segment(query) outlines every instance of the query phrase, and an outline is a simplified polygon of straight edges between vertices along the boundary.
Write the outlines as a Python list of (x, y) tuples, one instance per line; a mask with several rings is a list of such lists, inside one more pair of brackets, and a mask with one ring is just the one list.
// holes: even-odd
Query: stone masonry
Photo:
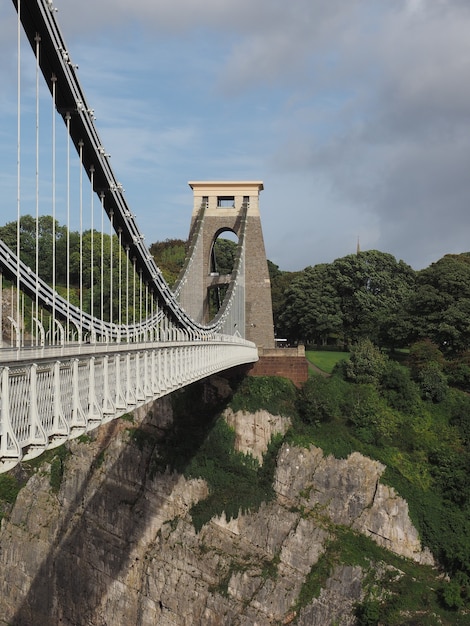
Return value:
[(184, 288), (192, 293), (183, 295), (185, 309), (196, 319), (207, 322), (208, 300), (209, 289), (216, 283), (220, 284), (221, 277), (211, 275), (211, 252), (216, 239), (224, 232), (232, 232), (239, 237), (241, 233), (241, 210), (244, 202), (248, 202), (248, 208), (245, 246), (245, 337), (259, 347), (274, 348), (274, 332), (270, 283), (259, 209), (259, 194), (263, 187), (263, 183), (259, 181), (244, 181), (218, 182), (190, 182), (194, 197), (194, 204), (191, 227), (192, 233), (199, 217), (202, 205), (206, 206), (203, 224), (203, 244), (192, 264), (191, 276)]

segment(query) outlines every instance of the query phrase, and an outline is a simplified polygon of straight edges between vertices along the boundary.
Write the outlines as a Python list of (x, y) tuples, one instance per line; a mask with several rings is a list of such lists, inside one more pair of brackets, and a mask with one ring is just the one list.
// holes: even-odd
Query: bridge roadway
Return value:
[(38, 348), (0, 349), (0, 472), (8, 471), (22, 460), (32, 459), (46, 450), (57, 446), (125, 413), (187, 385), (221, 371), (258, 360), (257, 346), (240, 338), (220, 334), (210, 340), (124, 344), (83, 344)]

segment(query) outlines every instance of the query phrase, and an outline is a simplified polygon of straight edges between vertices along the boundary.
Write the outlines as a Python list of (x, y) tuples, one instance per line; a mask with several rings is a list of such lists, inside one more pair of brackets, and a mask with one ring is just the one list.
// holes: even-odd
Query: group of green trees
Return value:
[[(392, 350), (405, 347), (421, 339), (428, 338), (447, 354), (463, 354), (470, 346), (470, 253), (446, 255), (425, 269), (416, 271), (402, 260), (398, 261), (391, 254), (371, 250), (348, 255), (332, 262), (310, 266), (301, 271), (283, 271), (268, 259), (268, 268), (270, 273), (274, 323), (277, 336), (287, 338), (291, 343), (300, 342), (319, 345), (331, 344), (347, 348), (362, 338), (370, 338), (377, 346)], [(152, 244), (150, 250), (170, 285), (175, 281), (184, 262), (186, 247), (183, 240), (167, 240)], [(217, 269), (222, 273), (229, 273), (233, 267), (235, 242), (219, 238), (216, 243)], [(470, 356), (464, 358), (463, 366), (470, 366)]]
[[(72, 304), (77, 306), (81, 303), (84, 311), (100, 317), (103, 305), (103, 317), (106, 321), (112, 316), (114, 320), (118, 320), (119, 302), (119, 284), (121, 288), (121, 307), (122, 319), (138, 319), (140, 314), (140, 292), (139, 277), (134, 271), (132, 259), (128, 260), (129, 270), (127, 272), (125, 251), (120, 250), (118, 237), (88, 229), (81, 234), (77, 231), (68, 231), (67, 227), (60, 224), (50, 216), (40, 216), (37, 220), (28, 214), (20, 218), (20, 259), (35, 272), (37, 263), (39, 276), (51, 286), (55, 281), (56, 288), (60, 295), (67, 297), (67, 284), (69, 284), (69, 298)], [(16, 220), (0, 227), (0, 239), (16, 253), (17, 247), (17, 225)], [(129, 285), (129, 294), (126, 307), (126, 298), (123, 294), (128, 279)], [(93, 283), (93, 303), (91, 297)]]
[[(421, 271), (415, 271), (403, 261), (397, 261), (391, 254), (372, 250), (346, 256), (329, 263), (315, 265), (296, 272), (285, 272), (268, 260), (276, 335), (292, 342), (321, 345), (332, 344), (346, 347), (366, 337), (382, 348), (392, 349), (403, 348), (420, 339), (428, 338), (446, 353), (458, 354), (466, 351), (470, 344), (470, 253), (447, 255)], [(37, 220), (28, 214), (20, 219), (21, 258), (32, 270), (36, 270), (36, 254), (40, 276), (51, 285), (53, 268), (52, 254), (55, 247), (55, 282), (60, 293), (69, 279), (71, 287), (70, 299), (78, 305), (81, 285), (83, 308), (91, 312), (91, 277), (93, 273), (94, 313), (99, 314), (101, 291), (106, 318), (111, 310), (116, 318), (118, 307), (117, 289), (110, 291), (111, 277), (114, 287), (125, 281), (125, 256), (116, 237), (89, 230), (80, 235), (77, 231), (69, 231), (50, 216), (41, 216)], [(178, 238), (151, 244), (150, 251), (168, 283), (174, 284), (184, 263), (187, 252), (187, 243)], [(222, 274), (229, 273), (233, 270), (236, 246), (233, 241), (219, 237), (215, 243), (212, 262), (215, 270)], [(17, 246), (17, 223), (11, 222), (0, 228), (0, 238), (14, 251)], [(138, 280), (134, 275), (131, 261), (130, 274), (130, 289)], [(136, 306), (132, 295), (129, 307)], [(38, 234), (38, 247), (36, 251), (36, 234)]]
[[(153, 243), (150, 247), (150, 252), (161, 269), (163, 276), (170, 286), (174, 285), (184, 265), (187, 253), (187, 245), (185, 241), (178, 239), (168, 239), (164, 241)], [(216, 272), (221, 275), (229, 274), (234, 270), (236, 255), (236, 245), (234, 241), (219, 236), (214, 243), (211, 256), (209, 268), (211, 272)], [(209, 311), (211, 316), (215, 316), (223, 301), (229, 285), (219, 285), (212, 289), (209, 295)]]
[(389, 349), (405, 347), (418, 339), (429, 338), (446, 352), (458, 353), (466, 350), (470, 342), (470, 253), (445, 256), (425, 269), (416, 271), (402, 261), (398, 261), (391, 255), (373, 249), (337, 259), (331, 263), (311, 266), (294, 273), (283, 272), (271, 264), (271, 277), (273, 288), (275, 325), (278, 336), (284, 336), (290, 340), (320, 345), (330, 343), (347, 346), (355, 343), (358, 339), (368, 337), (377, 345)]

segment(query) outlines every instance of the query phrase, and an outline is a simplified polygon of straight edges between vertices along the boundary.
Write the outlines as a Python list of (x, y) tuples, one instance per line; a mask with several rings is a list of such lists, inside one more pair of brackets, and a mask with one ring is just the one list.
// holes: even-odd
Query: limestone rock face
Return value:
[(340, 566), (335, 569), (317, 598), (300, 612), (298, 623), (311, 626), (322, 626), (329, 624), (339, 623), (343, 626), (353, 626), (356, 622), (353, 612), (354, 604), (361, 599), (361, 586), (363, 575), (361, 568), (352, 566)]
[(267, 450), (268, 446), (274, 435), (280, 433), (285, 434), (290, 425), (290, 419), (282, 416), (273, 416), (264, 410), (260, 410), (253, 414), (246, 413), (242, 411), (234, 413), (231, 409), (227, 409), (224, 414), (225, 421), (234, 429), (236, 434), (235, 445), (236, 450), (254, 456), (261, 463), (263, 455)]
[[(196, 534), (189, 513), (190, 507), (209, 493), (203, 480), (189, 480), (175, 473), (157, 471), (154, 462), (158, 454), (158, 435), (171, 421), (170, 401), (162, 398), (147, 411), (136, 412), (133, 424), (120, 419), (99, 428), (90, 442), (71, 442), (62, 484), (57, 495), (51, 491), (48, 465), (43, 465), (22, 490), (8, 519), (4, 518), (0, 532), (0, 623), (22, 626), (40, 626), (56, 624), (63, 626), (154, 626), (262, 626), (293, 623), (302, 626), (354, 623), (353, 604), (362, 598), (362, 568), (336, 565), (317, 596), (300, 608), (297, 602), (307, 576), (326, 550), (335, 524), (345, 525), (369, 535), (387, 548), (420, 561), (430, 562), (430, 555), (420, 549), (417, 535), (409, 520), (407, 506), (391, 489), (378, 483), (384, 466), (355, 453), (343, 461), (324, 456), (319, 448), (304, 449), (282, 445), (274, 482), (277, 498), (256, 511), (228, 521), (224, 515), (213, 519)], [(272, 434), (287, 427), (284, 420), (262, 413), (251, 416), (226, 416), (236, 429), (240, 448), (260, 458)], [(132, 435), (136, 428), (142, 436), (137, 439)]]
[(433, 564), (434, 560), (430, 552), (422, 549), (417, 532), (410, 520), (407, 502), (398, 496), (393, 489), (378, 482), (385, 468), (380, 462), (367, 458), (356, 452), (352, 453), (347, 459), (336, 459), (330, 456), (325, 457), (321, 449), (314, 447), (308, 449), (285, 446), (280, 451), (275, 479), (275, 489), (281, 501), (299, 503), (312, 509), (320, 509), (336, 524), (348, 526), (369, 536), (380, 545), (400, 555), (414, 560), (420, 563)]

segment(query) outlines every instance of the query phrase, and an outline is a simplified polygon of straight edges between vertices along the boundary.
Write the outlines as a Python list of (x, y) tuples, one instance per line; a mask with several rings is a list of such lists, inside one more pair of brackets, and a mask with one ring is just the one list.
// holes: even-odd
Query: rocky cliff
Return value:
[[(363, 598), (371, 573), (363, 566), (328, 558), (329, 568), (320, 567), (345, 532), (366, 535), (387, 549), (422, 563), (432, 563), (431, 555), (421, 549), (419, 538), (409, 519), (407, 503), (378, 481), (385, 467), (356, 453), (343, 461), (324, 456), (320, 449), (281, 445), (274, 478), (275, 499), (254, 512), (241, 514), (235, 519), (214, 518), (196, 534), (189, 512), (192, 505), (207, 496), (208, 488), (203, 480), (188, 480), (176, 473), (155, 471), (153, 461), (159, 453), (159, 436), (172, 421), (171, 401), (165, 397), (150, 407), (136, 412), (131, 423), (122, 418), (98, 429), (92, 436), (71, 442), (60, 486), (51, 489), (51, 464), (44, 463), (28, 480), (9, 515), (3, 519), (0, 534), (0, 623), (17, 626), (74, 625), (196, 626), (296, 624), (302, 626), (355, 623), (353, 606)], [(286, 431), (288, 420), (260, 412), (255, 415), (226, 412), (227, 422), (235, 429), (237, 446), (260, 460), (273, 433)], [(385, 568), (378, 564), (374, 575), (377, 583)], [(324, 574), (315, 579), (316, 568)]]

